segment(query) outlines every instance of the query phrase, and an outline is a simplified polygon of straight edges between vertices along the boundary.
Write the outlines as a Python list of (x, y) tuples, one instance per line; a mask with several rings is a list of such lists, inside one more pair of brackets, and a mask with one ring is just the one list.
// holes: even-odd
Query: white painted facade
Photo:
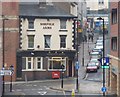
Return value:
[[(20, 49), (25, 50), (29, 49), (28, 48), (28, 37), (26, 36), (31, 35), (35, 35), (34, 38), (34, 48), (31, 49), (38, 50), (45, 50), (44, 41), (44, 35), (51, 35), (51, 43), (50, 50), (61, 50), (60, 45), (60, 35), (66, 35), (66, 48), (63, 49), (68, 50), (74, 50), (72, 46), (72, 35), (73, 37), (72, 33), (73, 35), (72, 30), (72, 25), (73, 21), (72, 19), (68, 19), (66, 23), (66, 29), (62, 30), (64, 29), (60, 29), (60, 20), (58, 19), (48, 19), (50, 20), (44, 19), (35, 19), (34, 24), (34, 29), (28, 29), (28, 20), (26, 19), (22, 19), (22, 23), (21, 21), (22, 28), (21, 26), (22, 29), (21, 34), (22, 32), (22, 36), (19, 36), (22, 38), (21, 43), (22, 43), (21, 47), (23, 47)], [(42, 23), (50, 23), (55, 25), (39, 25)], [(51, 27), (51, 29), (43, 29), (43, 27)], [(37, 48), (37, 47), (39, 44), (40, 48)], [(36, 31), (33, 31), (34, 30)]]
[[(87, 2), (87, 7), (91, 8), (89, 9), (91, 10), (95, 10), (104, 9), (108, 8), (108, 0), (89, 0), (85, 1)], [(103, 4), (99, 4), (99, 1), (103, 1), (105, 3)]]

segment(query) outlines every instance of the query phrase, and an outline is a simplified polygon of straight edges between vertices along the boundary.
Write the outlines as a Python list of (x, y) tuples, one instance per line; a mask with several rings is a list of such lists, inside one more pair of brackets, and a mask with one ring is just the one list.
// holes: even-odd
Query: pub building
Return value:
[(61, 70), (62, 72), (61, 66), (64, 65), (64, 77), (74, 77), (75, 75), (75, 57), (76, 53), (75, 44), (75, 28), (74, 24), (75, 24), (74, 18), (76, 18), (77, 17), (73, 15), (64, 11), (56, 6), (52, 5), (45, 5), (41, 7), (39, 5), (35, 4), (20, 4), (20, 20), (19, 43), (20, 41), (19, 49), (17, 52), (17, 78), (22, 78), (22, 80), (36, 80), (45, 79), (60, 78), (61, 76)]

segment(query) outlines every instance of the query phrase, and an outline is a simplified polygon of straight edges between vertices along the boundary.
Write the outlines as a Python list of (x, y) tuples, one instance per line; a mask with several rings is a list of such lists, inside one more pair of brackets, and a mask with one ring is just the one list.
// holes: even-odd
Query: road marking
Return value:
[(88, 76), (88, 73), (86, 73), (86, 75), (84, 79), (86, 80)]
[(44, 95), (48, 92), (43, 92), (45, 91), (41, 92), (37, 92), (41, 95)]

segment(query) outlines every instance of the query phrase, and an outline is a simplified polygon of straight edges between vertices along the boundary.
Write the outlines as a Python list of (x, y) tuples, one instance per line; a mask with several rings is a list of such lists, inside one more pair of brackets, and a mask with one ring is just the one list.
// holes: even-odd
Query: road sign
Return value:
[(77, 61), (75, 66), (76, 68), (76, 70), (78, 70), (80, 66), (79, 67), (79, 62)]
[(103, 61), (103, 58), (100, 59), (100, 62), (102, 66), (101, 67), (106, 69), (109, 68), (109, 57), (105, 57)]
[(107, 90), (107, 88), (106, 87), (102, 87), (101, 90), (102, 92), (106, 92)]
[(3, 75), (1, 76), (6, 75), (12, 75), (13, 74), (11, 70), (0, 70), (0, 75)]

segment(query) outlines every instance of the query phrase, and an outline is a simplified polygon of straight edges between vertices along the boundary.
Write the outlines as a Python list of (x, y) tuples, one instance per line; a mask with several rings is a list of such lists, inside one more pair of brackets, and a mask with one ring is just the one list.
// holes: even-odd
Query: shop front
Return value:
[[(73, 77), (75, 75), (74, 72), (74, 61), (75, 51), (19, 51), (17, 54), (17, 77), (20, 78), (21, 76), (22, 80), (33, 80), (46, 79), (61, 78), (61, 72), (64, 71), (64, 77)], [(62, 65), (64, 65), (64, 69), (61, 68)]]

